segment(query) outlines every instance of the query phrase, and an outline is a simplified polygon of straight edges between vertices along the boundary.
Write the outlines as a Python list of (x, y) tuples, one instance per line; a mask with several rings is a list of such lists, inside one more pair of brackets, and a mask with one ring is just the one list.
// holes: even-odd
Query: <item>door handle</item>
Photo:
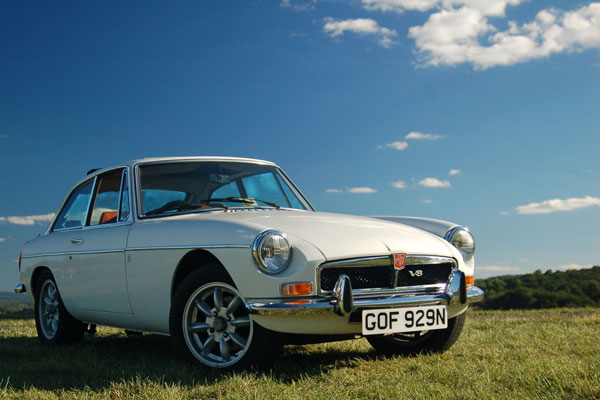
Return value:
[(73, 244), (80, 244), (84, 242), (84, 240), (83, 239), (79, 239), (73, 238), (69, 241)]

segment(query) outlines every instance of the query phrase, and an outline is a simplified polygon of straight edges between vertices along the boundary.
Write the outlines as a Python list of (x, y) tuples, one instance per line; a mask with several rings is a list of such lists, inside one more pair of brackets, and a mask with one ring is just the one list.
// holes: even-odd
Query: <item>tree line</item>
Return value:
[(595, 266), (591, 268), (578, 270), (556, 271), (548, 270), (544, 272), (537, 270), (532, 273), (521, 275), (510, 275), (476, 280), (475, 284), (485, 291), (485, 297), (483, 302), (477, 305), (482, 309), (538, 309), (564, 307), (582, 307), (589, 306), (600, 307), (600, 266)]

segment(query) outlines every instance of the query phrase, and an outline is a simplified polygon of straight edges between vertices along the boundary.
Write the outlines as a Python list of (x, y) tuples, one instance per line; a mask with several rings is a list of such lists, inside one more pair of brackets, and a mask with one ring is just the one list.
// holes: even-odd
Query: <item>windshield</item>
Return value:
[(312, 209), (296, 189), (277, 168), (270, 166), (231, 162), (190, 162), (150, 163), (139, 167), (139, 186), (141, 190), (140, 203), (140, 212), (142, 216), (155, 216), (196, 211), (245, 207), (264, 208), (287, 208), (303, 210)]

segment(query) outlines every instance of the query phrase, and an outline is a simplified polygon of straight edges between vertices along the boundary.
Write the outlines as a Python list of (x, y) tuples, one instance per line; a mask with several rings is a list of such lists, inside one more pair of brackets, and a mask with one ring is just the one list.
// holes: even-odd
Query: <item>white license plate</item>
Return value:
[(446, 329), (448, 325), (447, 306), (439, 305), (437, 306), (430, 306), (403, 308), (364, 310), (362, 313), (362, 331), (363, 335), (383, 334), (413, 332), (427, 330)]

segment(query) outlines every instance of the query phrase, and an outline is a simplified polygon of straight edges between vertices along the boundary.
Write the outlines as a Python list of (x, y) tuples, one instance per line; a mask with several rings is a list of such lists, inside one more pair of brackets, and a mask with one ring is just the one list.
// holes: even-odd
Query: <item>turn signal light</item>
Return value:
[(474, 276), (472, 275), (466, 275), (466, 285), (469, 286), (474, 284)]
[(281, 284), (281, 295), (287, 296), (308, 295), (312, 294), (312, 282), (297, 282), (295, 283), (285, 283)]

